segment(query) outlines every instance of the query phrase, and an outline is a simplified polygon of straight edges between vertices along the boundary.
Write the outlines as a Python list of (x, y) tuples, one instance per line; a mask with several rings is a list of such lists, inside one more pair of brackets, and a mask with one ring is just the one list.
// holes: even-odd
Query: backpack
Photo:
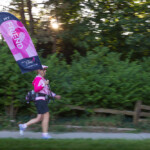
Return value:
[(41, 93), (37, 93), (33, 90), (32, 90), (27, 93), (25, 98), (27, 103), (29, 103), (36, 100), (34, 99), (39, 96), (44, 96), (47, 101), (50, 102), (51, 98), (52, 97), (52, 98), (54, 102), (54, 98), (52, 96), (48, 96), (48, 95)]
[(38, 95), (38, 93), (37, 93), (33, 90), (32, 90), (27, 93), (25, 98), (27, 103), (29, 103), (33, 101), (35, 101), (35, 99)]

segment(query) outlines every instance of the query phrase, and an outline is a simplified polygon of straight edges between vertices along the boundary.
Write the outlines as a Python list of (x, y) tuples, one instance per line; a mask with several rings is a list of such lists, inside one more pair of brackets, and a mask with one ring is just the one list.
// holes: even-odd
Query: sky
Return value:
[[(8, 11), (7, 6), (9, 6), (10, 2), (12, 2), (12, 0), (0, 0), (0, 11), (7, 11), (7, 9)], [(33, 13), (38, 13), (40, 10), (40, 6), (35, 8), (34, 6), (33, 9)], [(40, 3), (44, 1), (48, 1), (46, 0), (32, 0), (32, 3)], [(133, 2), (137, 3), (141, 2), (139, 1), (146, 2), (146, 0), (136, 0)], [(85, 0), (85, 1), (86, 1), (87, 0)]]
[[(7, 8), (5, 7), (9, 6), (10, 2), (12, 2), (12, 0), (0, 0), (0, 11), (7, 11)], [(35, 3), (40, 3), (44, 1), (48, 1), (46, 0), (34, 0)], [(35, 10), (34, 9), (34, 11), (35, 11)]]
[[(7, 7), (11, 4), (9, 3), (13, 1), (11, 0), (0, 0), (0, 12), (4, 11), (5, 12), (9, 11), (8, 10), (8, 8)], [(36, 15), (40, 12), (42, 5), (38, 5), (37, 7), (33, 7), (32, 10), (33, 15)], [(45, 1), (48, 1), (46, 0), (32, 0), (33, 3), (41, 3)], [(0, 35), (0, 41), (1, 39), (1, 33)], [(28, 17), (27, 15), (26, 17)]]
[(0, 11), (5, 11), (3, 10), (5, 6), (8, 6), (11, 1), (12, 0), (0, 0)]

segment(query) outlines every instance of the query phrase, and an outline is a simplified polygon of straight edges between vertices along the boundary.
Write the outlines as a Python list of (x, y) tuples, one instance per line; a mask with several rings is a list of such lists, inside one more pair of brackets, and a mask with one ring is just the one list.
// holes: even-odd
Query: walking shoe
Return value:
[(20, 135), (24, 135), (24, 132), (26, 128), (25, 128), (23, 124), (19, 124), (19, 131)]
[(52, 138), (49, 134), (47, 135), (42, 135), (42, 139), (51, 139)]

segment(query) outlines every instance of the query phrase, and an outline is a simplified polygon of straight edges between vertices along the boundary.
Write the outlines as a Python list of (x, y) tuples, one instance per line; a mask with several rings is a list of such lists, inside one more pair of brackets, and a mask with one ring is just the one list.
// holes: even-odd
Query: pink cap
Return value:
[(42, 65), (43, 70), (44, 69), (47, 69), (48, 67), (49, 66)]

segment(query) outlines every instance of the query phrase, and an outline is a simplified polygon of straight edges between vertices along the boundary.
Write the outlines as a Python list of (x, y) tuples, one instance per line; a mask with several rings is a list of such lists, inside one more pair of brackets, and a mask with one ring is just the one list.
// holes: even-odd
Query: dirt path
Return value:
[[(91, 139), (150, 139), (150, 133), (99, 133), (83, 132), (68, 132), (66, 133), (50, 133), (53, 138), (56, 139), (73, 139), (77, 138), (88, 139), (86, 138)], [(39, 132), (31, 132), (29, 131), (25, 132), (24, 136), (20, 136), (19, 133), (20, 132), (14, 131), (0, 131), (0, 138), (25, 138), (36, 139), (40, 139), (41, 137), (41, 133)]]

